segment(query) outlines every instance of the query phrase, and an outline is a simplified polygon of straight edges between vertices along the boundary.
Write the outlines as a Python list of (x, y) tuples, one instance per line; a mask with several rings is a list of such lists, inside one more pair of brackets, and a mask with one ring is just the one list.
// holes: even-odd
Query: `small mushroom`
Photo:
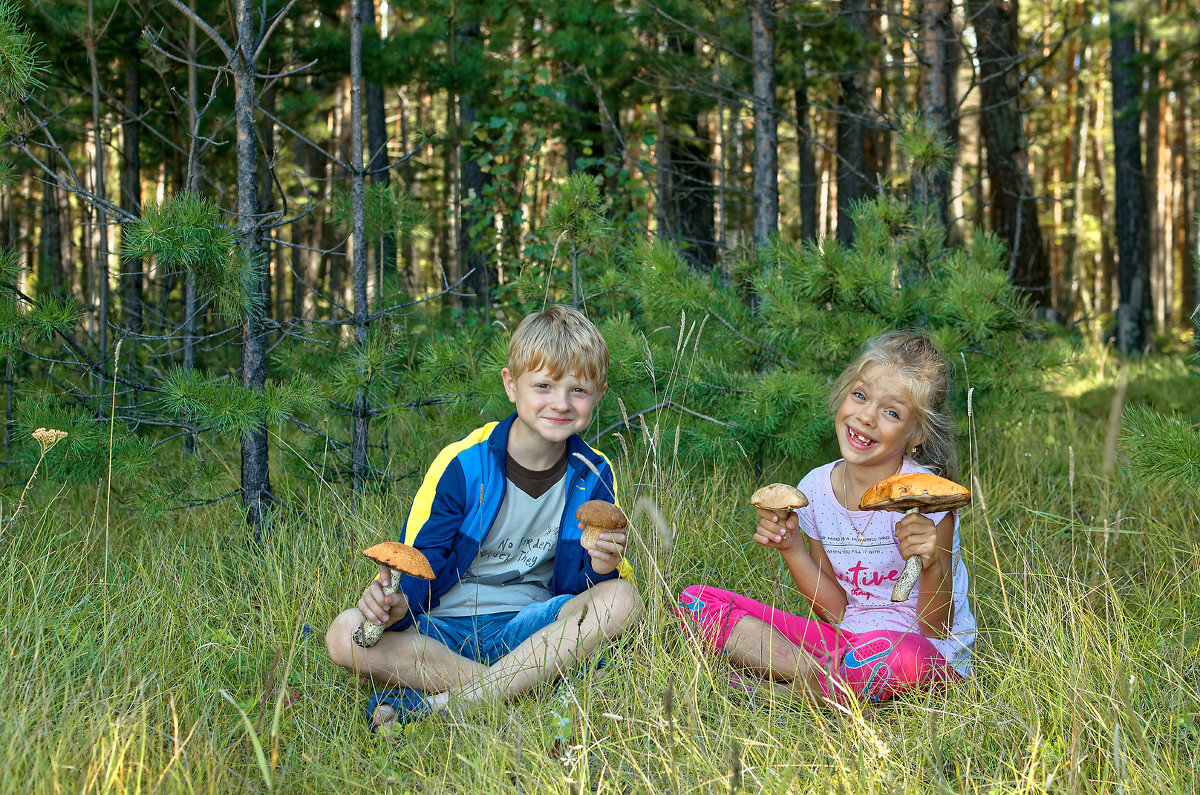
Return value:
[(774, 483), (760, 488), (753, 493), (750, 501), (751, 505), (773, 512), (780, 522), (784, 522), (789, 514), (796, 509), (807, 506), (809, 502), (806, 496), (799, 490), (792, 486), (782, 483)]
[[(947, 479), (927, 473), (908, 473), (894, 475), (874, 485), (864, 493), (859, 506), (861, 510), (877, 510), (900, 511), (907, 513), (931, 513), (958, 509), (971, 501), (970, 492), (962, 486)], [(891, 598), (892, 602), (903, 602), (907, 600), (921, 573), (922, 561), (918, 554), (907, 559), (904, 570), (895, 584)]]
[[(401, 574), (407, 574), (429, 580), (434, 579), (435, 575), (426, 557), (418, 550), (408, 545), (398, 542), (384, 542), (365, 549), (362, 554), (373, 561), (391, 569), (390, 584), (383, 587), (384, 595), (394, 594), (399, 590)], [(382, 636), (384, 627), (365, 619), (353, 635), (354, 642), (362, 648), (370, 648), (377, 644)]]
[(580, 542), (585, 549), (595, 549), (601, 533), (624, 529), (627, 525), (627, 518), (620, 508), (611, 503), (601, 500), (589, 500), (581, 505), (576, 512), (576, 519), (582, 524), (582, 530)]

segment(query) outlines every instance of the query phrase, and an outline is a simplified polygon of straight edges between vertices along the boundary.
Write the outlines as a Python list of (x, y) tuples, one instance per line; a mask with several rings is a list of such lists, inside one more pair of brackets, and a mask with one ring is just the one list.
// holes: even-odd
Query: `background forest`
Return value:
[[(1198, 451), (1200, 27), (1193, 0), (1039, 3), (937, 0), (561, 2), (418, 0), (404, 4), (174, 0), (0, 1), (0, 353), (4, 353), (5, 419), (0, 487), (0, 678), (0, 759), (5, 791), (842, 791), (1192, 792), (1200, 738)], [(367, 735), (360, 712), (367, 688), (330, 669), (319, 635), (373, 573), (356, 551), (395, 534), (424, 468), (442, 445), (510, 411), (497, 377), (512, 326), (548, 300), (577, 304), (599, 324), (612, 350), (609, 390), (587, 439), (612, 457), (636, 539), (629, 555), (649, 608), (646, 626), (615, 648), (607, 666), (509, 706), (407, 728), (390, 744)], [(801, 611), (784, 571), (751, 542), (747, 495), (762, 481), (792, 481), (832, 456), (827, 386), (870, 333), (911, 324), (927, 328), (956, 361), (965, 481), (976, 495), (962, 526), (982, 632), (972, 681), (953, 691), (839, 712), (730, 692), (723, 668), (677, 631), (669, 606), (681, 586), (707, 580)]]

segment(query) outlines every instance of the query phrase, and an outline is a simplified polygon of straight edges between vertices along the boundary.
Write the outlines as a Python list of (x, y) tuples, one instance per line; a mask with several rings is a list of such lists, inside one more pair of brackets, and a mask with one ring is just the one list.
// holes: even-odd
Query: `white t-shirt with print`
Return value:
[[(831, 477), (835, 467), (843, 463), (839, 460), (810, 471), (797, 486), (809, 499), (809, 505), (798, 510), (801, 531), (821, 542), (847, 599), (847, 607), (840, 628), (855, 633), (881, 629), (920, 632), (916, 615), (919, 592), (919, 583), (906, 602), (894, 603), (890, 599), (893, 587), (905, 565), (896, 543), (895, 526), (903, 517), (904, 513), (881, 511), (846, 511), (834, 496)], [(928, 638), (958, 673), (965, 677), (969, 675), (971, 651), (977, 629), (968, 600), (968, 573), (960, 555), (958, 515), (955, 515), (952, 553), (953, 621), (947, 638)], [(929, 472), (906, 457), (901, 468), (902, 473)], [(945, 512), (926, 514), (936, 525), (945, 516)]]

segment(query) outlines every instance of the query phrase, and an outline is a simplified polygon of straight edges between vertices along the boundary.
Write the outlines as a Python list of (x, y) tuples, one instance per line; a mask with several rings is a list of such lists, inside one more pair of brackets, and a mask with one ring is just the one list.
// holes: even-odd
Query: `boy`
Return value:
[[(429, 469), (408, 516), (403, 540), (426, 554), (436, 576), (430, 581), (404, 576), (398, 593), (385, 596), (382, 591), (391, 574), (385, 566), (356, 606), (339, 614), (325, 636), (332, 660), (361, 676), (402, 687), (374, 694), (368, 705), (373, 729), (445, 708), (451, 698), (466, 703), (514, 697), (558, 676), (636, 620), (641, 606), (633, 585), (618, 575), (627, 543), (624, 530), (603, 534), (596, 549), (584, 550), (574, 512), (589, 498), (615, 502), (612, 470), (606, 458), (580, 439), (606, 387), (608, 347), (596, 327), (575, 309), (556, 305), (526, 317), (511, 336), (508, 364), (500, 374), (515, 413), (504, 421), (490, 423), (442, 450)], [(365, 618), (389, 629), (375, 647), (365, 649), (353, 644), (352, 634)]]

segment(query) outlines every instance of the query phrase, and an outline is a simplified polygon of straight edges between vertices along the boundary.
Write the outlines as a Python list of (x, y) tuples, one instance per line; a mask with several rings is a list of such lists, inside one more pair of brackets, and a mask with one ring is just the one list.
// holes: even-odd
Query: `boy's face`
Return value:
[(599, 385), (585, 376), (565, 373), (554, 379), (545, 367), (524, 372), (515, 378), (507, 366), (500, 372), (508, 398), (516, 405), (517, 422), (533, 435), (527, 441), (559, 445), (574, 434), (584, 432), (590, 423), (593, 411), (605, 391), (606, 385)]

